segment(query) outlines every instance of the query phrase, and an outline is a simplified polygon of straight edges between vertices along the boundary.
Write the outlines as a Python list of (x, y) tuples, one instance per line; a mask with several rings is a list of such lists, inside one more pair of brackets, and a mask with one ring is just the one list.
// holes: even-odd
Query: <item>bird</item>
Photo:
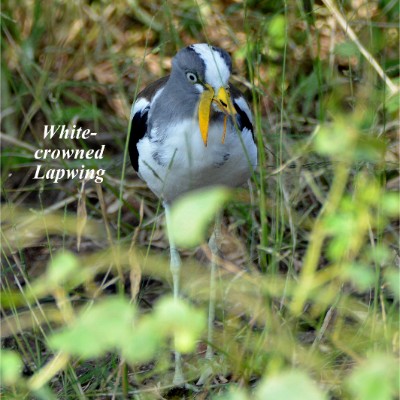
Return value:
[[(173, 281), (173, 292), (175, 300), (179, 298), (179, 291), (181, 260), (170, 230), (171, 222), (171, 205), (183, 195), (194, 190), (219, 185), (230, 187), (239, 187), (244, 185), (250, 178), (257, 165), (257, 148), (254, 134), (252, 113), (244, 96), (229, 80), (232, 73), (232, 59), (225, 50), (206, 43), (196, 43), (183, 48), (173, 57), (170, 75), (161, 78), (150, 84), (137, 95), (131, 109), (128, 149), (133, 168), (154, 194), (161, 200), (165, 210), (165, 221), (170, 250), (170, 265)], [(212, 359), (213, 351), (211, 345), (215, 295), (212, 295), (215, 277), (215, 259), (218, 249), (217, 240), (220, 234), (220, 218), (218, 218), (209, 243), (213, 256), (211, 263), (210, 292), (207, 358)], [(181, 356), (175, 348), (175, 368), (173, 384), (180, 386), (184, 384)]]

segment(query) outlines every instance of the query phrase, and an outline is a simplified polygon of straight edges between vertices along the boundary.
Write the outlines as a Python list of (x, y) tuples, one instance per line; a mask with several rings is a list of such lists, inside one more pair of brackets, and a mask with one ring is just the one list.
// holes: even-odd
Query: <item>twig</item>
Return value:
[(0, 132), (0, 141), (4, 141), (12, 144), (30, 151), (33, 152), (34, 152), (38, 149), (14, 137), (2, 132)]
[(334, 316), (334, 312), (336, 309), (342, 294), (343, 284), (342, 285), (338, 294), (334, 302), (327, 312), (322, 325), (312, 345), (312, 349), (314, 349), (321, 341), (331, 321)]
[(28, 385), (29, 389), (35, 391), (41, 388), (55, 376), (55, 375), (66, 367), (69, 361), (69, 356), (65, 353), (59, 352), (48, 363), (32, 376), (28, 381)]

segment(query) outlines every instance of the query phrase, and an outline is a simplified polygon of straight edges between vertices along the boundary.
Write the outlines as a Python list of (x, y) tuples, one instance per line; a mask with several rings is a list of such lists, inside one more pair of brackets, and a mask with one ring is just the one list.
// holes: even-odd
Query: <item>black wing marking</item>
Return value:
[(134, 114), (131, 122), (131, 126), (129, 142), (129, 153), (131, 162), (133, 167), (136, 172), (138, 172), (139, 164), (139, 155), (137, 147), (137, 143), (143, 138), (146, 133), (147, 129), (147, 125), (148, 113), (150, 108), (150, 104), (144, 108), (139, 110)]
[(254, 134), (253, 125), (248, 116), (246, 112), (240, 108), (238, 104), (234, 101), (234, 106), (237, 113), (236, 117), (236, 121), (239, 129), (242, 133), (244, 128), (246, 128), (251, 132), (253, 141), (255, 142), (255, 138)]
[(136, 102), (142, 99), (148, 100), (149, 103), (143, 108), (138, 110), (132, 117), (130, 134), (129, 141), (129, 153), (132, 165), (135, 171), (138, 172), (139, 164), (139, 155), (137, 147), (138, 142), (144, 137), (147, 131), (148, 125), (148, 115), (150, 107), (151, 102), (158, 90), (164, 87), (170, 77), (168, 76), (161, 78), (147, 86), (145, 89), (140, 92), (137, 98)]
[(236, 101), (236, 99), (242, 98), (245, 103), (246, 101), (243, 95), (234, 85), (230, 85), (230, 92), (233, 99), (233, 103), (237, 114), (236, 118), (236, 122), (241, 132), (245, 128), (246, 128), (252, 133), (253, 139), (254, 141), (254, 131), (252, 123), (249, 118), (246, 112), (242, 109), (240, 107)]
[(245, 128), (246, 128), (254, 134), (253, 130), (253, 126), (248, 116), (245, 111), (244, 111), (238, 106), (236, 102), (234, 102), (234, 106), (237, 113), (237, 123), (240, 130), (241, 132)]

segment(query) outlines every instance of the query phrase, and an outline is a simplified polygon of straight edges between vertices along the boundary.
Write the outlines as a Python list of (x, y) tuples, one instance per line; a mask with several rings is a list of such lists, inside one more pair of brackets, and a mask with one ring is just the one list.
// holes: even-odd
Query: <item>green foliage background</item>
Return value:
[[(107, 1), (20, 0), (2, 2), (1, 119), (2, 237), (1, 297), (2, 311), (1, 392), (8, 398), (76, 399), (103, 398), (341, 399), (386, 400), (398, 397), (399, 335), (399, 88), (399, 6), (396, 0), (304, 1)], [(226, 49), (232, 55), (234, 67), (232, 82), (242, 89), (252, 105), (260, 163), (249, 190), (228, 191), (219, 188), (183, 202), (176, 210), (176, 234), (188, 248), (183, 248), (182, 302), (171, 302), (168, 250), (160, 203), (133, 172), (126, 157), (126, 139), (131, 102), (146, 84), (168, 73), (172, 56), (182, 47), (195, 42), (208, 42)], [(32, 179), (38, 161), (32, 156), (37, 148), (97, 148), (106, 143), (106, 158), (86, 163), (88, 167), (107, 169), (103, 185), (66, 180), (56, 184)], [(206, 225), (210, 215), (224, 206), (222, 256), (218, 273), (215, 360), (211, 363), (204, 359), (209, 275)], [(99, 133), (95, 141), (43, 141), (43, 125), (62, 124), (81, 126)], [(194, 383), (206, 367), (214, 372), (202, 387), (172, 388), (172, 341), (184, 354), (185, 377)], [(47, 168), (77, 168), (82, 162), (51, 160), (42, 164)], [(341, 28), (341, 17), (355, 33), (356, 39)], [(181, 220), (193, 221), (192, 230), (179, 229)]]

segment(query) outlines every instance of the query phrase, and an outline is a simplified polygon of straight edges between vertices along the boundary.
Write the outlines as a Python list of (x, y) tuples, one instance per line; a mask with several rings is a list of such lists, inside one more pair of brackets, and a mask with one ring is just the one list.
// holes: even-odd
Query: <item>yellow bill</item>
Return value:
[(225, 115), (224, 122), (224, 126), (222, 139), (222, 143), (224, 143), (225, 139), (227, 123), (227, 115), (234, 115), (237, 113), (231, 100), (229, 92), (223, 87), (219, 88), (217, 95), (216, 97), (213, 89), (210, 85), (206, 84), (206, 89), (202, 92), (199, 104), (198, 112), (199, 124), (200, 130), (204, 144), (207, 146), (208, 138), (208, 133), (210, 116), (211, 108), (211, 103), (215, 102), (220, 109)]
[(223, 87), (221, 87), (218, 91), (218, 92), (217, 96), (213, 99), (221, 110), (223, 112), (227, 115), (233, 115), (237, 114), (236, 109), (235, 109), (230, 96), (229, 92)]
[(204, 144), (207, 146), (208, 136), (209, 121), (210, 117), (211, 106), (214, 96), (214, 92), (212, 88), (208, 86), (208, 90), (204, 90), (201, 95), (198, 111), (199, 124), (200, 130)]

